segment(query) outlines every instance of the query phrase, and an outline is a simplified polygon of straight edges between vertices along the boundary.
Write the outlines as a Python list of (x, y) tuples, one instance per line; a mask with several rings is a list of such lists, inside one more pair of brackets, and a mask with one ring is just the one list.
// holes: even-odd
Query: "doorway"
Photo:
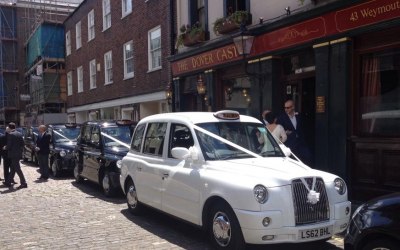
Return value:
[(296, 109), (295, 111), (302, 115), (303, 122), (303, 130), (305, 141), (310, 150), (311, 154), (311, 160), (310, 164), (313, 168), (315, 157), (315, 77), (310, 77), (301, 79), (289, 81), (284, 84), (284, 92), (285, 100), (291, 99), (294, 101)]

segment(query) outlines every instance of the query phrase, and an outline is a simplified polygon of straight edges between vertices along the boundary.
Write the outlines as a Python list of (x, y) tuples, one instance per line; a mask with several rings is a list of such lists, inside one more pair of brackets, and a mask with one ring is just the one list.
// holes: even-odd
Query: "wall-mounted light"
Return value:
[(233, 89), (231, 86), (228, 86), (225, 90), (225, 91), (227, 95), (227, 100), (230, 101), (232, 97)]
[(200, 76), (199, 74), (197, 81), (197, 91), (199, 95), (204, 95), (206, 92), (206, 87), (204, 83), (204, 81), (201, 74)]
[(242, 91), (242, 93), (243, 97), (247, 97), (248, 96), (248, 92), (247, 89), (244, 88)]
[(171, 104), (172, 103), (172, 99), (173, 93), (171, 84), (168, 84), (166, 89), (165, 92), (166, 97), (168, 104)]
[(254, 36), (250, 35), (246, 27), (245, 23), (242, 23), (240, 26), (240, 34), (232, 39), (234, 40), (233, 41), (236, 49), (239, 55), (242, 55), (245, 59), (245, 56), (250, 54), (254, 39)]
[(288, 17), (291, 13), (290, 6), (289, 6), (285, 8), (286, 14)]

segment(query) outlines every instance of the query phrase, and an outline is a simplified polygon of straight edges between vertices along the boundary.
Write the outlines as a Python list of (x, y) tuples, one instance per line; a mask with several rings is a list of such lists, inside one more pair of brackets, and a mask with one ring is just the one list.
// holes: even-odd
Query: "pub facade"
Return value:
[[(177, 111), (214, 111), (224, 109), (232, 109), (259, 118), (265, 108), (278, 113), (282, 111), (285, 99), (294, 99), (297, 112), (302, 114), (305, 122), (307, 143), (313, 155), (312, 167), (338, 174), (348, 182), (350, 197), (354, 200), (364, 200), (380, 195), (400, 190), (400, 102), (400, 35), (400, 1), (392, 0), (368, 1), (250, 1), (218, 1), (214, 0), (194, 1), (178, 0), (177, 5), (177, 30), (184, 26), (191, 28), (201, 27), (204, 33), (202, 38), (186, 46), (177, 45), (177, 53), (170, 57), (172, 71), (171, 96), (172, 110)], [(221, 15), (226, 18), (239, 11), (250, 13), (234, 30), (223, 34), (215, 29)], [(186, 31), (179, 29), (178, 36)]]

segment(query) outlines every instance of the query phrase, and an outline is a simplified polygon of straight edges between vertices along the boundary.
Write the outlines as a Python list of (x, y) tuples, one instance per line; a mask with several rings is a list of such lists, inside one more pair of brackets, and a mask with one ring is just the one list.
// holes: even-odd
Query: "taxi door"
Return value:
[(154, 123), (149, 123), (145, 135), (143, 145), (142, 154), (135, 156), (135, 168), (134, 180), (138, 194), (138, 199), (142, 202), (158, 209), (161, 209), (161, 199), (163, 175), (165, 173), (164, 168), (164, 161), (163, 156), (165, 136), (167, 129), (167, 122), (156, 122)]
[(191, 160), (182, 160), (173, 158), (171, 154), (171, 149), (175, 147), (182, 147), (189, 148), (194, 145), (193, 135), (188, 126), (181, 124), (173, 123), (171, 126), (167, 152), (164, 163), (164, 167), (162, 175), (162, 210), (168, 213), (179, 217), (196, 224), (199, 224), (200, 198), (201, 181), (199, 169), (200, 169), (196, 162), (192, 162)]

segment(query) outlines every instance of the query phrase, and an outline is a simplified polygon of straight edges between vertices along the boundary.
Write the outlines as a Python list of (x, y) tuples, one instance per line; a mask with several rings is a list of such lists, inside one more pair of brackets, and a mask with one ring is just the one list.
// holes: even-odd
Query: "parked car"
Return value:
[(350, 224), (347, 230), (344, 242), (345, 250), (400, 250), (400, 192), (391, 194), (375, 198), (363, 204), (356, 209), (352, 216)]
[(25, 128), (23, 132), (24, 145), (22, 159), (25, 161), (29, 161), (34, 163), (38, 166), (37, 154), (36, 150), (35, 152), (36, 141), (38, 134), (38, 127), (36, 126), (32, 126)]
[(65, 124), (47, 124), (47, 130), (51, 137), (50, 146), (49, 163), (49, 167), (54, 178), (55, 177), (59, 177), (63, 172), (68, 171), (72, 172), (75, 166), (75, 157), (74, 150), (76, 145), (77, 139), (80, 133), (80, 125), (73, 123), (69, 123)]
[(134, 126), (134, 122), (123, 120), (125, 121), (92, 121), (86, 122), (81, 126), (81, 130), (75, 150), (76, 163), (74, 170), (74, 176), (77, 182), (81, 182), (85, 178), (93, 182), (100, 184), (106, 196), (110, 196), (116, 193), (117, 190), (120, 190), (119, 180), (120, 170), (120, 163), (122, 158), (128, 151), (132, 133)]
[(275, 140), (260, 121), (252, 117), (241, 115), (235, 111), (220, 111), (215, 113), (207, 112), (168, 113), (150, 116), (141, 120), (136, 127), (129, 151), (122, 161), (120, 183), (126, 196), (128, 208), (133, 214), (139, 214), (146, 205), (199, 226), (206, 230), (214, 247), (218, 249), (244, 249), (245, 243), (256, 244), (293, 243), (328, 240), (332, 235), (345, 231), (349, 221), (351, 204), (347, 198), (347, 188), (345, 182), (336, 175), (310, 168), (298, 160), (290, 158), (292, 152), (280, 142)]

